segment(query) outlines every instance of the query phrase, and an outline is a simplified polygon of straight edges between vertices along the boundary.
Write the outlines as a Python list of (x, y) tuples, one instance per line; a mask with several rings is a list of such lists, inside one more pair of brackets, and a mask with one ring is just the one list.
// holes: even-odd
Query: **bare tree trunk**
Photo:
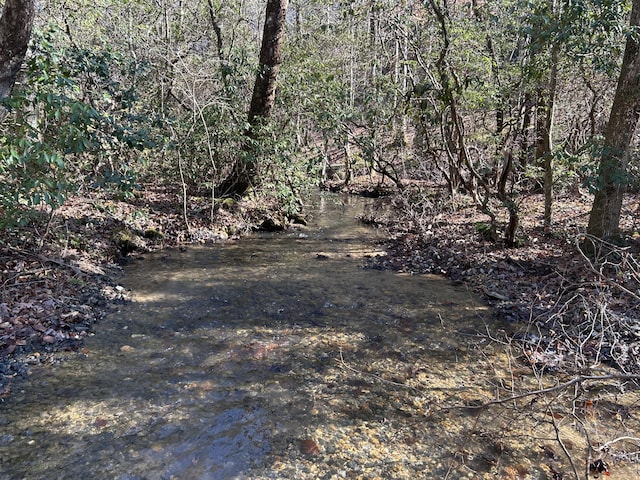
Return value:
[[(551, 42), (541, 34), (546, 27), (540, 26), (541, 30), (532, 36), (531, 40), (532, 44), (531, 50), (532, 60), (536, 57), (549, 55), (550, 66), (546, 79), (539, 84), (536, 94), (536, 105), (535, 109), (536, 115), (535, 129), (536, 139), (534, 159), (534, 165), (542, 170), (544, 177), (535, 179), (533, 188), (535, 192), (543, 191), (545, 200), (544, 219), (544, 227), (549, 229), (551, 222), (551, 212), (553, 197), (553, 150), (552, 135), (554, 119), (555, 100), (557, 84), (559, 53), (559, 42)], [(558, 0), (546, 0), (545, 6), (552, 18), (560, 17), (561, 13), (561, 7)]]
[(211, 25), (215, 33), (216, 37), (216, 47), (219, 59), (222, 64), (226, 63), (226, 60), (223, 49), (223, 44), (222, 29), (218, 17), (217, 13), (212, 0), (208, 0), (208, 6), (209, 14)]
[(286, 12), (289, 0), (268, 0), (266, 10), (264, 29), (259, 61), (259, 69), (254, 87), (248, 119), (251, 126), (260, 121), (269, 117), (275, 103), (276, 84), (279, 67), (282, 61), (282, 51)]
[[(356, 80), (356, 60), (355, 56), (356, 34), (356, 26), (353, 18), (349, 20), (349, 66), (348, 70), (349, 74), (349, 86), (348, 111), (353, 112), (355, 104)], [(352, 167), (351, 138), (351, 132), (349, 127), (344, 124), (343, 129), (344, 134), (343, 138), (344, 164), (345, 173), (344, 177), (343, 186), (349, 185), (352, 175)]]
[(34, 16), (34, 0), (6, 0), (0, 19), (0, 99), (10, 95), (26, 54), (27, 48), (31, 33)]
[[(623, 62), (607, 127), (605, 132), (604, 149), (600, 160), (598, 184), (588, 223), (587, 233), (596, 237), (604, 239), (614, 237), (619, 234), (619, 225), (621, 209), (626, 180), (629, 147), (638, 123), (640, 112), (640, 46), (635, 36), (630, 34), (627, 38)], [(640, 0), (633, 0), (630, 22), (631, 27), (640, 26)]]
[(553, 188), (553, 130), (555, 107), (555, 101), (557, 86), (559, 46), (555, 43), (551, 48), (551, 67), (549, 77), (548, 96), (544, 113), (544, 131), (540, 133), (544, 136), (543, 142), (545, 150), (542, 163), (544, 172), (543, 180), (544, 204), (544, 229), (550, 229), (552, 220)]
[(520, 138), (519, 147), (519, 168), (524, 169), (529, 163), (529, 142), (533, 105), (532, 95), (528, 92), (526, 92), (520, 104), (520, 115), (522, 120), (519, 125), (519, 130), (518, 134)]
[(282, 61), (282, 50), (285, 22), (288, 0), (267, 0), (266, 13), (261, 47), (259, 59), (259, 67), (254, 86), (248, 117), (248, 128), (245, 134), (246, 138), (241, 153), (237, 159), (231, 172), (218, 188), (222, 195), (231, 196), (242, 196), (257, 180), (257, 164), (255, 144), (258, 140), (259, 128), (270, 116), (275, 103), (276, 86), (279, 67)]

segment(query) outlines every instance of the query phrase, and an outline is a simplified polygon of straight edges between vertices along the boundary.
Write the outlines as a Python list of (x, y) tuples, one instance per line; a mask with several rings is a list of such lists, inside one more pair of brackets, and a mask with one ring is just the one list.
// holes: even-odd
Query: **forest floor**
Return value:
[[(487, 238), (490, 217), (478, 211), (469, 199), (454, 205), (434, 206), (434, 193), (421, 195), (424, 206), (421, 214), (406, 209), (406, 194), (388, 197), (394, 214), (382, 213), (365, 220), (377, 225), (383, 225), (391, 232), (386, 247), (388, 256), (375, 261), (378, 267), (410, 272), (443, 274), (485, 298), (501, 319), (528, 326), (528, 337), (522, 340), (530, 346), (530, 362), (548, 371), (579, 372), (601, 363), (611, 365), (628, 374), (640, 373), (640, 271), (640, 196), (627, 196), (621, 218), (621, 231), (625, 232), (620, 246), (587, 238), (584, 234), (593, 197), (586, 195), (563, 196), (554, 200), (552, 226), (545, 228), (543, 224), (544, 199), (542, 195), (531, 194), (521, 199), (519, 230), (516, 247), (506, 247), (503, 241)], [(494, 208), (499, 229), (508, 222), (506, 209)], [(592, 242), (596, 258), (585, 256), (579, 246), (584, 242)]]
[[(590, 200), (587, 196), (555, 199), (553, 228), (545, 230), (542, 226), (542, 197), (534, 195), (522, 200), (520, 247), (507, 249), (500, 241), (487, 240), (481, 232), (488, 219), (469, 203), (434, 207), (426, 195), (421, 197), (422, 214), (406, 213), (405, 194), (390, 194), (382, 203), (395, 209), (382, 208), (363, 221), (388, 229), (387, 256), (370, 260), (370, 267), (442, 274), (484, 296), (503, 319), (530, 324), (530, 362), (548, 370), (579, 371), (592, 363), (605, 362), (619, 367), (624, 373), (640, 373), (640, 326), (636, 323), (639, 314), (640, 274), (637, 258), (640, 197), (630, 197), (625, 204), (622, 224), (629, 235), (630, 245), (594, 264), (581, 255), (576, 243), (586, 225)], [(273, 229), (284, 221), (272, 217), (268, 209), (245, 202), (226, 202), (214, 213), (215, 228), (210, 227), (211, 210), (209, 198), (191, 198), (186, 229), (179, 192), (148, 186), (132, 199), (118, 200), (102, 194), (74, 198), (38, 227), (16, 233), (0, 232), (0, 399), (11, 394), (11, 380), (28, 374), (30, 366), (58, 361), (57, 351), (82, 351), (82, 339), (95, 330), (94, 324), (116, 304), (125, 301), (126, 293), (118, 284), (122, 264), (128, 256), (166, 247), (178, 247), (189, 242), (206, 243), (238, 239), (245, 232), (262, 225)]]

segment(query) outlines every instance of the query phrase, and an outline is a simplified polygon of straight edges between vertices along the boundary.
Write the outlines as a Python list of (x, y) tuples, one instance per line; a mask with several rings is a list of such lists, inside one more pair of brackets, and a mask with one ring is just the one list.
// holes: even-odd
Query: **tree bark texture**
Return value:
[(6, 0), (0, 19), (0, 99), (10, 95), (15, 82), (25, 57), (31, 33), (35, 10), (34, 6), (35, 0)]
[(269, 117), (275, 103), (276, 86), (279, 69), (282, 59), (282, 49), (288, 0), (268, 0), (266, 8), (266, 14), (259, 60), (259, 69), (254, 86), (248, 118), (249, 124), (253, 125)]
[[(611, 239), (619, 234), (619, 224), (626, 178), (629, 149), (640, 116), (640, 47), (634, 35), (629, 35), (626, 43), (622, 66), (608, 123), (605, 131), (604, 148), (600, 158), (598, 184), (588, 223), (587, 233), (601, 239)], [(633, 0), (630, 22), (631, 27), (640, 25), (640, 0)]]
[(254, 86), (248, 117), (249, 128), (246, 133), (246, 140), (241, 153), (234, 165), (232, 172), (218, 187), (221, 194), (227, 196), (242, 196), (257, 180), (257, 161), (255, 153), (255, 142), (259, 141), (258, 136), (259, 127), (270, 116), (274, 106), (279, 68), (282, 61), (282, 50), (288, 0), (267, 0), (266, 13), (261, 47), (259, 59), (259, 67)]

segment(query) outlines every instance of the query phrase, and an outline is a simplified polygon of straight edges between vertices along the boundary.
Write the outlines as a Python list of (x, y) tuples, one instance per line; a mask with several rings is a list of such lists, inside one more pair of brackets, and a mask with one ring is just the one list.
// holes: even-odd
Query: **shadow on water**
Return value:
[[(397, 274), (363, 268), (368, 255), (376, 255), (375, 232), (354, 220), (372, 202), (323, 195), (309, 227), (294, 232), (255, 235), (238, 242), (154, 254), (130, 267), (125, 280), (134, 300), (99, 324), (97, 335), (88, 340), (83, 355), (75, 355), (61, 365), (39, 370), (0, 407), (0, 479), (58, 479), (81, 478), (128, 479), (331, 478), (347, 471), (367, 478), (367, 468), (383, 478), (405, 478), (390, 467), (403, 464), (418, 477), (427, 470), (436, 479), (457, 471), (441, 458), (457, 461), (455, 434), (467, 440), (478, 419), (461, 411), (454, 421), (424, 433), (429, 405), (449, 401), (457, 403), (493, 395), (497, 361), (474, 358), (485, 340), (475, 333), (483, 330), (491, 312), (479, 301), (441, 278)], [(301, 440), (314, 438), (323, 444), (322, 460), (312, 460), (299, 446)], [(478, 451), (487, 447), (489, 437), (509, 422), (491, 418), (483, 437), (474, 441)], [(390, 449), (382, 460), (370, 446), (395, 441), (401, 460)], [(362, 461), (342, 460), (362, 455)], [(459, 470), (469, 470), (470, 459)]]

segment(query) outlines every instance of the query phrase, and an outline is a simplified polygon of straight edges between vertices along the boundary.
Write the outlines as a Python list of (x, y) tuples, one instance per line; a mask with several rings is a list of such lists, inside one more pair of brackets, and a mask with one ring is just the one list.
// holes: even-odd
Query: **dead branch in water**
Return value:
[(559, 391), (576, 384), (580, 384), (588, 381), (617, 380), (640, 380), (640, 375), (614, 374), (609, 375), (580, 375), (575, 377), (569, 381), (548, 388), (531, 391), (515, 395), (502, 399), (497, 399), (478, 405), (467, 405), (462, 408), (475, 409), (482, 409), (494, 405), (498, 405), (514, 401), (533, 396), (539, 396)]

